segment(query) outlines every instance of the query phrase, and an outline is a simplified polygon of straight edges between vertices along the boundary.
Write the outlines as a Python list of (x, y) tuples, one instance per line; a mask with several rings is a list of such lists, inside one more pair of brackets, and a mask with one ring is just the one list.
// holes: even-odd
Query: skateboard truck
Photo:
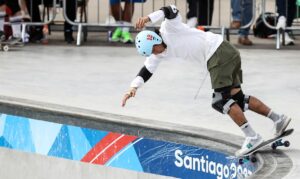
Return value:
[(256, 156), (252, 155), (253, 156), (246, 156), (242, 158), (240, 158), (238, 162), (239, 162), (240, 165), (244, 165), (243, 164), (248, 162), (251, 161), (253, 163), (257, 162), (257, 160)]
[(272, 144), (271, 146), (273, 150), (276, 150), (277, 147), (282, 146), (289, 147), (290, 146), (290, 142), (289, 141), (285, 141), (283, 142), (281, 138), (280, 140), (278, 140), (273, 143)]

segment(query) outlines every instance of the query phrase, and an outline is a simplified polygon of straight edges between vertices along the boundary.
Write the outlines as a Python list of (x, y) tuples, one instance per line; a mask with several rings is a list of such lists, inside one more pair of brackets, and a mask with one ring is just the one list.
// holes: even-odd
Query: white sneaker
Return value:
[(258, 134), (257, 134), (253, 137), (246, 137), (244, 142), (240, 150), (239, 150), (234, 154), (237, 156), (241, 156), (245, 154), (246, 154), (254, 149), (262, 143), (263, 141), (262, 137)]
[[(283, 44), (288, 45), (294, 45), (294, 41), (289, 35), (286, 31), (284, 34), (285, 39), (285, 43)], [(283, 39), (282, 35), (280, 35), (280, 43), (282, 43)]]
[(281, 29), (279, 28), (284, 29), (286, 28), (286, 18), (284, 16), (280, 16), (277, 23), (276, 28), (277, 29)]
[(285, 130), (289, 124), (291, 120), (291, 118), (289, 118), (289, 117), (285, 115), (281, 115), (280, 118), (280, 120), (279, 120), (274, 123), (275, 127), (275, 131), (274, 136), (277, 137), (281, 135)]

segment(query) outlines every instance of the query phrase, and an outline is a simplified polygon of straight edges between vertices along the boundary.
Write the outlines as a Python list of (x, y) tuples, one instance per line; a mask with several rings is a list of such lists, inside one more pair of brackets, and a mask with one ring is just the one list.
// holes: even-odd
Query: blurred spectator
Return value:
[[(66, 0), (66, 14), (69, 19), (73, 22), (75, 21), (76, 17), (76, 1), (74, 0)], [(73, 34), (73, 25), (69, 24), (66, 20), (64, 23), (64, 37), (66, 42), (68, 43), (72, 43), (74, 41)]]
[(193, 27), (205, 25), (211, 25), (213, 12), (214, 4), (214, 0), (187, 0), (189, 8), (189, 10), (187, 14), (187, 20), (188, 18), (187, 24), (188, 26)]
[(6, 39), (4, 35), (4, 19), (6, 15), (6, 9), (8, 6), (9, 10), (9, 20), (11, 24), (12, 31), (12, 35), (13, 36), (9, 37), (8, 41), (12, 41), (17, 42), (17, 41), (22, 42), (21, 35), (21, 29), (22, 15), (20, 6), (18, 0), (0, 0), (0, 35), (2, 40), (4, 40)]
[[(40, 14), (39, 5), (43, 2), (45, 7), (49, 8), (53, 7), (53, 0), (26, 0), (27, 4), (31, 17), (32, 22), (42, 22), (41, 16)], [(66, 13), (68, 17), (71, 21), (74, 21), (76, 17), (76, 1), (74, 0), (66, 0)], [(35, 26), (35, 28), (31, 30), (31, 39), (30, 37), (31, 42), (36, 42), (41, 40), (44, 38), (43, 27), (44, 26)], [(74, 41), (73, 34), (73, 26), (67, 22), (65, 20), (64, 25), (64, 38), (67, 43), (71, 43)], [(57, 4), (62, 3), (61, 0), (57, 0), (56, 2)]]
[[(31, 19), (32, 22), (42, 22), (41, 18), (40, 13), (39, 5), (41, 4), (41, 0), (26, 0), (26, 5), (28, 9)], [(31, 27), (30, 30), (29, 35), (30, 33), (30, 42), (38, 42), (42, 40), (44, 36), (43, 33), (43, 26), (34, 26), (36, 27)]]
[[(110, 4), (111, 10), (112, 15), (116, 21), (117, 24), (125, 25), (126, 26), (130, 26), (131, 24), (132, 18), (134, 11), (134, 3), (140, 2), (144, 2), (147, 0), (110, 0)], [(121, 41), (124, 43), (133, 43), (133, 39), (129, 31), (130, 28), (128, 27), (117, 27), (114, 31), (111, 39), (113, 42), (117, 42)], [(121, 3), (121, 1), (124, 2), (124, 8), (122, 8)]]
[[(238, 29), (242, 26), (246, 25), (251, 21), (253, 14), (253, 0), (231, 0), (232, 16), (233, 20), (231, 23), (230, 28), (237, 29)], [(251, 45), (253, 44), (251, 40), (248, 37), (250, 29), (250, 27), (244, 29), (240, 29), (238, 33), (239, 33), (238, 43), (242, 45)]]
[(0, 42), (5, 40), (4, 27), (4, 25), (6, 13), (5, 10), (6, 12), (6, 8), (4, 0), (0, 0)]
[[(296, 9), (297, 11), (296, 4), (296, 0), (276, 0), (277, 12), (279, 15), (279, 16), (276, 28), (279, 29), (284, 29), (287, 27), (291, 27), (294, 19), (296, 15)], [(285, 39), (285, 45), (294, 45), (294, 40), (289, 36), (289, 32), (291, 31), (285, 31), (285, 35), (284, 33)], [(282, 41), (282, 38), (279, 39)]]

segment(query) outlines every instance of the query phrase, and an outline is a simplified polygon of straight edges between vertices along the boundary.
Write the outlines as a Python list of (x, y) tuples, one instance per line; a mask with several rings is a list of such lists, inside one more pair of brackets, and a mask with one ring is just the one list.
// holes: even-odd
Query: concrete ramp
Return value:
[(241, 144), (243, 138), (229, 134), (200, 128), (184, 126), (144, 119), (117, 115), (39, 102), (23, 99), (0, 96), (0, 148), (0, 158), (1, 162), (0, 169), (0, 178), (97, 178), (141, 178), (161, 178), (156, 176), (182, 178), (239, 178), (252, 177), (263, 178), (273, 176), (279, 171), (280, 176), (285, 176), (289, 171), (292, 165), (291, 160), (281, 152), (273, 153), (258, 154), (258, 162), (254, 163), (249, 162), (240, 166), (236, 160), (231, 157)]
[(173, 177), (167, 177), (146, 173), (138, 172), (116, 168), (111, 167), (107, 167), (99, 165), (95, 165), (58, 158), (45, 156), (29, 153), (22, 152), (5, 148), (0, 148), (0, 178), (7, 179), (49, 179), (113, 179), (111, 178), (120, 179), (167, 179)]

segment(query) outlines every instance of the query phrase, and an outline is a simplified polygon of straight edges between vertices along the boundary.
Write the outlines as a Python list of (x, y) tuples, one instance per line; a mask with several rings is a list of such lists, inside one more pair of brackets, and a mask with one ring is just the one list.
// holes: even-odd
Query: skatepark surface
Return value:
[[(239, 128), (226, 116), (214, 111), (211, 107), (211, 96), (212, 92), (209, 77), (205, 77), (205, 72), (201, 71), (197, 62), (178, 60), (162, 63), (147, 84), (137, 91), (136, 97), (128, 101), (126, 107), (121, 108), (121, 100), (124, 94), (128, 89), (131, 81), (143, 65), (145, 59), (137, 54), (134, 46), (69, 46), (60, 44), (47, 46), (37, 45), (30, 45), (4, 53), (0, 52), (0, 79), (1, 83), (0, 96), (24, 99), (115, 114), (174, 124), (179, 131), (182, 126), (190, 126), (195, 131), (202, 128), (240, 136), (244, 136)], [(299, 129), (300, 123), (299, 103), (300, 99), (300, 50), (299, 45), (291, 49), (284, 49), (280, 50), (256, 48), (240, 49), (244, 76), (244, 82), (242, 86), (244, 93), (255, 96), (263, 101), (278, 113), (283, 113), (291, 117), (292, 121), (289, 127), (295, 129), (294, 133), (289, 137), (291, 144), (289, 148), (281, 150), (292, 160), (292, 167), (289, 172), (284, 178), (300, 178), (300, 143), (297, 139), (300, 135)], [(268, 119), (247, 111), (246, 116), (254, 129), (267, 139), (272, 136), (273, 123)], [(1, 152), (1, 159), (9, 153), (13, 153), (6, 150)], [(203, 85), (199, 92), (197, 99), (194, 98), (203, 80)], [(13, 156), (23, 155), (17, 151)], [(66, 162), (61, 159), (52, 160), (61, 160), (54, 163)], [(53, 165), (51, 160), (49, 166)], [(42, 161), (47, 159), (38, 159)]]

